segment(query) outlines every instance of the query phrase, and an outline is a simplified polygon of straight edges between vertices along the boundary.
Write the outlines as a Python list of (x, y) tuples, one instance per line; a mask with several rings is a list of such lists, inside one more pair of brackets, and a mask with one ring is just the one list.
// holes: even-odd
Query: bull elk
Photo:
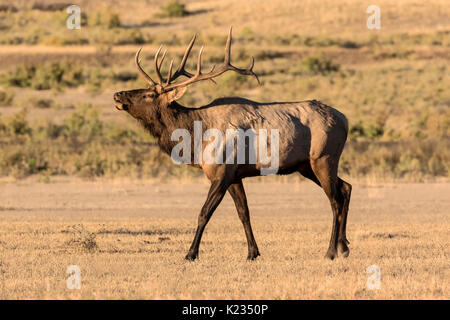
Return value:
[[(257, 75), (253, 71), (254, 61), (253, 57), (249, 67), (244, 69), (233, 66), (230, 61), (231, 39), (231, 27), (225, 47), (224, 62), (207, 73), (202, 73), (201, 62), (203, 47), (199, 50), (196, 70), (193, 74), (184, 69), (196, 38), (195, 34), (190, 42), (181, 60), (179, 67), (173, 73), (173, 59), (170, 64), (167, 76), (163, 77), (160, 70), (166, 53), (160, 58), (161, 46), (153, 59), (158, 82), (156, 82), (141, 68), (139, 56), (142, 48), (136, 52), (135, 63), (139, 73), (148, 84), (149, 88), (118, 92), (113, 95), (116, 108), (127, 112), (141, 123), (150, 134), (155, 137), (160, 148), (169, 155), (176, 144), (171, 137), (173, 131), (181, 128), (193, 134), (195, 121), (201, 121), (203, 131), (213, 127), (224, 132), (230, 127), (245, 130), (270, 129), (275, 128), (279, 130), (278, 174), (288, 174), (296, 172), (313, 181), (324, 190), (331, 204), (333, 219), (331, 237), (326, 257), (333, 260), (340, 253), (346, 258), (349, 254), (348, 241), (346, 237), (346, 222), (352, 186), (337, 176), (340, 156), (345, 144), (348, 132), (348, 123), (346, 117), (335, 109), (316, 100), (293, 102), (260, 103), (237, 97), (221, 98), (199, 108), (188, 108), (176, 103), (186, 91), (188, 86), (197, 82), (215, 78), (228, 71), (233, 71), (242, 75), (252, 76), (259, 82)], [(187, 260), (195, 260), (198, 256), (202, 234), (208, 222), (227, 191), (231, 195), (244, 228), (248, 245), (248, 259), (253, 260), (260, 255), (251, 227), (248, 207), (242, 179), (261, 175), (261, 170), (264, 166), (258, 157), (256, 163), (242, 162), (209, 163), (205, 161), (189, 164), (202, 170), (211, 183), (207, 198), (198, 217), (198, 224), (192, 244), (186, 256)], [(185, 77), (183, 81), (174, 82), (181, 77)], [(191, 158), (195, 157), (193, 148)], [(204, 143), (200, 148), (206, 148)]]

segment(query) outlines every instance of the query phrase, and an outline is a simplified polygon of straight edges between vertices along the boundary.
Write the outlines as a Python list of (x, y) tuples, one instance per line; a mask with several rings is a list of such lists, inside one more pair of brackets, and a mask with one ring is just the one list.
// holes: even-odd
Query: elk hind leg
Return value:
[(339, 253), (341, 253), (343, 257), (348, 257), (350, 251), (348, 247), (349, 242), (346, 236), (346, 226), (350, 200), (352, 188), (352, 185), (338, 177), (338, 187), (342, 195), (343, 199), (343, 203), (339, 217), (340, 221), (340, 226), (338, 240), (338, 249)]
[(330, 202), (333, 215), (333, 220), (331, 236), (328, 250), (325, 257), (332, 260), (337, 257), (337, 253), (338, 239), (340, 227), (340, 221), (342, 220), (341, 213), (344, 200), (341, 192), (338, 187), (337, 166), (337, 162), (334, 161), (327, 156), (316, 159), (311, 159), (311, 167), (320, 184), (327, 196)]
[(315, 183), (320, 187), (321, 187), (320, 181), (318, 179), (313, 171), (309, 162), (305, 162), (300, 165), (298, 170), (301, 175), (309, 179)]

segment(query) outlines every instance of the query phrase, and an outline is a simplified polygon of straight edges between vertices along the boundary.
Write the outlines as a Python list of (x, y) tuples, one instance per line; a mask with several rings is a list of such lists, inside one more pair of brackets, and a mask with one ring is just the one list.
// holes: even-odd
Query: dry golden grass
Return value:
[[(263, 184), (248, 182), (246, 186), (255, 234), (262, 256), (253, 262), (245, 261), (247, 251), (244, 233), (230, 197), (226, 197), (208, 225), (202, 242), (199, 261), (185, 262), (184, 257), (192, 239), (198, 213), (207, 191), (207, 183), (168, 184), (122, 181), (85, 182), (68, 179), (50, 184), (42, 184), (27, 180), (17, 183), (2, 182), (0, 197), (0, 299), (32, 298), (83, 299), (123, 298), (154, 299), (182, 298), (203, 299), (219, 298), (254, 299), (449, 299), (449, 274), (450, 202), (448, 198), (450, 187), (449, 183), (417, 184), (391, 184), (355, 183), (349, 216), (348, 233), (351, 251), (350, 258), (327, 261), (323, 257), (327, 248), (331, 224), (331, 213), (327, 199), (321, 190), (309, 182), (294, 184), (267, 183)], [(74, 264), (81, 268), (81, 290), (66, 289), (67, 267)], [(381, 268), (381, 290), (368, 290), (366, 267), (376, 264)], [(73, 241), (74, 237), (88, 242), (88, 247)]]

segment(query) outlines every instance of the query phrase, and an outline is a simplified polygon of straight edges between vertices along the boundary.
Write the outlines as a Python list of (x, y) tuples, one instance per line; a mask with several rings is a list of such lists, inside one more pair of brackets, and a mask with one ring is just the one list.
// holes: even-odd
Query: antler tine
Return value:
[(162, 48), (162, 44), (157, 51), (154, 58), (155, 68), (156, 73), (160, 84), (162, 85), (163, 83), (163, 78), (161, 74), (159, 69), (158, 62), (159, 54)]
[(242, 69), (235, 67), (231, 64), (231, 51), (232, 31), (232, 27), (230, 27), (225, 49), (225, 54), (224, 63), (227, 67), (227, 68), (224, 72), (228, 70), (232, 70), (241, 74), (245, 75), (249, 75), (254, 76), (257, 81), (260, 85), (260, 81), (257, 75), (253, 72), (254, 62), (254, 58), (252, 55), (250, 65), (247, 69)]
[(140, 65), (139, 56), (142, 49), (142, 46), (137, 52), (135, 56), (135, 63), (139, 72), (144, 79), (151, 85), (156, 85), (156, 82), (144, 71)]
[(232, 70), (244, 75), (250, 75), (254, 77), (257, 81), (259, 85), (261, 84), (259, 79), (257, 75), (253, 72), (254, 62), (254, 58), (252, 55), (250, 65), (249, 67), (245, 69), (241, 69), (230, 65), (231, 70)]
[(251, 63), (249, 68), (248, 69), (251, 74), (257, 81), (260, 86), (261, 84), (261, 83), (259, 79), (259, 78), (256, 73), (253, 72), (254, 62), (255, 60), (253, 56), (251, 58)]
[(173, 63), (173, 59), (172, 58), (169, 69), (168, 74), (165, 85), (169, 85), (171, 80), (172, 74)]
[(157, 69), (161, 70), (162, 65), (166, 55), (167, 51), (167, 49), (166, 49), (163, 54), (161, 60), (159, 64), (159, 68)]
[[(198, 57), (197, 65), (197, 69), (196, 73), (186, 80), (179, 83), (169, 84), (162, 88), (166, 91), (179, 87), (186, 86), (199, 81), (211, 79), (220, 75), (227, 71), (234, 71), (240, 74), (245, 75), (250, 75), (254, 77), (258, 82), (260, 84), (259, 78), (257, 76), (253, 71), (254, 63), (254, 57), (251, 58), (250, 66), (245, 69), (238, 68), (230, 64), (231, 56), (232, 27), (230, 29), (225, 48), (225, 54), (224, 61), (216, 70), (214, 66), (209, 73), (203, 74), (201, 72), (201, 56), (203, 51), (203, 47), (200, 49)], [(183, 56), (183, 61), (185, 64), (185, 60)], [(185, 67), (183, 63), (183, 66), (180, 70)], [(190, 49), (186, 51), (190, 51)]]
[(174, 75), (173, 79), (175, 79), (180, 76), (183, 75), (188, 77), (192, 77), (193, 75), (185, 70), (184, 68), (191, 51), (192, 48), (195, 42), (197, 35), (195, 34), (188, 45), (188, 46), (184, 54), (179, 66), (176, 71)]
[(197, 65), (197, 71), (194, 77), (201, 75), (201, 58), (204, 47), (205, 46), (202, 46), (199, 51)]
[(232, 27), (230, 27), (229, 33), (228, 35), (226, 44), (225, 49), (225, 53), (224, 64), (230, 65), (231, 48), (232, 32)]
[[(194, 35), (187, 47), (181, 61), (179, 66), (173, 76), (172, 80), (174, 80), (183, 75), (189, 78), (191, 78), (195, 75), (185, 70), (185, 66), (197, 37), (197, 34), (194, 34)], [(214, 83), (216, 82), (212, 79), (209, 79)]]

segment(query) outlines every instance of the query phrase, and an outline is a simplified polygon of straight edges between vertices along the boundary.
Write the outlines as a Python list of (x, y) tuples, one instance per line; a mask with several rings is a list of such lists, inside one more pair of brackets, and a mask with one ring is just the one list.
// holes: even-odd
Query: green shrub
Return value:
[(320, 57), (316, 57), (310, 56), (312, 57), (307, 57), (302, 60), (302, 65), (305, 70), (314, 74), (327, 74), (333, 72), (335, 72), (339, 70), (339, 65), (332, 63), (332, 61), (326, 58), (321, 56)]
[(0, 5), (0, 12), (6, 12), (13, 13), (18, 12), (18, 9), (14, 6), (10, 4), (2, 5), (4, 4)]
[(60, 89), (66, 86), (70, 87), (79, 85), (84, 82), (82, 67), (77, 64), (72, 63), (66, 60), (44, 64), (40, 66), (28, 65), (20, 65), (14, 70), (2, 76), (2, 82), (8, 85), (18, 87), (30, 87), (37, 90), (43, 90), (55, 88), (56, 89)]
[(10, 72), (5, 75), (2, 76), (2, 81), (6, 84), (10, 86), (21, 87), (29, 87), (31, 86), (31, 82), (36, 72), (36, 68), (34, 66), (20, 65), (15, 70)]
[(63, 135), (67, 138), (68, 146), (75, 150), (80, 150), (84, 145), (89, 143), (96, 138), (103, 136), (103, 122), (99, 119), (99, 115), (96, 109), (90, 104), (83, 104), (77, 107), (77, 111), (71, 114), (71, 116), (65, 119), (64, 126)]
[(65, 129), (65, 126), (63, 125), (54, 124), (53, 122), (49, 121), (48, 121), (44, 129), (46, 137), (47, 137), (53, 140), (59, 138), (63, 133)]
[(113, 29), (121, 27), (121, 23), (119, 15), (106, 9), (103, 9), (92, 14), (88, 15), (87, 22), (88, 20), (88, 25), (93, 26), (99, 26), (104, 27), (108, 29)]
[(244, 27), (241, 32), (240, 36), (247, 41), (253, 41), (255, 39), (255, 35), (254, 31), (250, 28), (248, 27)]
[(48, 168), (48, 164), (44, 157), (43, 151), (37, 146), (27, 145), (26, 149), (25, 147), (6, 154), (0, 159), (2, 171), (6, 168), (8, 169), (8, 173), (16, 178), (23, 178), (30, 175), (39, 173), (46, 170)]
[(383, 124), (379, 123), (371, 123), (363, 125), (363, 122), (359, 122), (354, 125), (351, 125), (349, 131), (349, 135), (350, 139), (356, 139), (361, 138), (373, 140), (377, 139), (382, 137), (385, 131)]
[(137, 75), (135, 72), (123, 71), (121, 72), (113, 73), (113, 80), (116, 81), (125, 82), (132, 81), (136, 80), (138, 76)]
[(71, 63), (67, 61), (61, 62), (55, 62), (47, 64), (40, 68), (36, 68), (36, 72), (31, 83), (31, 87), (37, 90), (42, 90), (54, 88), (59, 88), (63, 86), (75, 86), (83, 82), (83, 78), (82, 69), (76, 67)]
[(100, 93), (102, 88), (102, 84), (103, 84), (105, 80), (105, 76), (103, 75), (101, 70), (98, 68), (96, 68), (90, 72), (89, 75), (86, 80), (87, 88), (91, 93)]
[(359, 44), (353, 41), (349, 40), (344, 40), (340, 45), (340, 47), (350, 49), (357, 49), (361, 47), (361, 44)]
[(70, 3), (52, 3), (48, 4), (39, 2), (34, 2), (32, 6), (33, 11), (34, 10), (47, 11), (61, 11), (65, 10), (69, 5), (70, 7)]
[(189, 14), (185, 7), (185, 5), (176, 0), (171, 0), (166, 6), (162, 8), (162, 14), (159, 14), (160, 17), (181, 17), (185, 16)]
[(112, 44), (120, 45), (133, 44), (142, 44), (146, 43), (146, 39), (140, 30), (136, 29), (120, 29), (120, 32), (116, 33), (113, 35)]
[(0, 89), (0, 106), (10, 106), (12, 103), (14, 99), (14, 95), (12, 92), (3, 90)]
[(35, 99), (33, 103), (34, 107), (44, 109), (51, 108), (55, 105), (53, 100), (51, 99)]
[(86, 178), (99, 177), (105, 175), (107, 163), (106, 159), (100, 156), (97, 149), (94, 146), (88, 150), (84, 150), (82, 155), (82, 159), (75, 162), (75, 165), (78, 176), (79, 175)]
[(28, 123), (26, 119), (26, 109), (22, 109), (22, 110), (14, 115), (9, 122), (9, 134), (13, 136), (30, 135), (32, 134), (32, 130)]

